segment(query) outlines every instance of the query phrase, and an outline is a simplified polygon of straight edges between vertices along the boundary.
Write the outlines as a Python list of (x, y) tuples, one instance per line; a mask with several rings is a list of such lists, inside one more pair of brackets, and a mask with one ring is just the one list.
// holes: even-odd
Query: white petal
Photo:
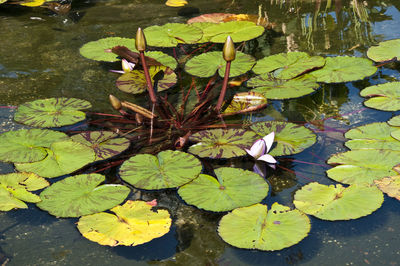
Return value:
[(272, 132), (270, 133), (262, 139), (266, 142), (265, 143), (267, 148), (266, 150), (266, 153), (268, 153), (272, 146), (274, 141), (275, 134), (276, 133)]
[(250, 150), (246, 149), (245, 149), (248, 154), (252, 156), (252, 157), (256, 159), (260, 157), (260, 156), (264, 154), (265, 150), (265, 142), (261, 139), (259, 139), (253, 144)]
[(268, 154), (266, 154), (262, 156), (257, 159), (257, 160), (261, 160), (267, 162), (267, 163), (271, 163), (273, 164), (278, 162), (274, 159), (274, 157)]

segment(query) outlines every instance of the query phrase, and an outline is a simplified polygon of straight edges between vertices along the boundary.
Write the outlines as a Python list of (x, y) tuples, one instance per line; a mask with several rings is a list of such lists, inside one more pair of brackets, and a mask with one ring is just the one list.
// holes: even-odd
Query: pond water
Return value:
[[(203, 211), (186, 205), (176, 197), (176, 191), (142, 193), (145, 200), (157, 199), (159, 204), (174, 213), (173, 229), (166, 235), (138, 247), (112, 247), (101, 246), (82, 237), (75, 227), (76, 219), (58, 219), (40, 210), (31, 203), (28, 209), (0, 213), (0, 261), (12, 265), (276, 265), (294, 264), (323, 265), (398, 265), (400, 260), (400, 241), (399, 232), (400, 210), (398, 201), (386, 196), (381, 208), (369, 216), (352, 221), (328, 222), (311, 217), (312, 227), (310, 235), (298, 244), (280, 251), (272, 252), (251, 251), (234, 248), (221, 240), (216, 231), (218, 222), (222, 215)], [(55, 14), (47, 9), (0, 5), (0, 106), (9, 106), (40, 98), (65, 96), (90, 100), (95, 111), (114, 112), (108, 102), (108, 94), (112, 93), (120, 98), (135, 101), (134, 97), (119, 91), (115, 86), (116, 75), (107, 70), (119, 68), (118, 64), (103, 64), (83, 58), (78, 49), (87, 42), (110, 36), (133, 37), (137, 28), (170, 22), (184, 22), (189, 18), (178, 15), (179, 8), (167, 7), (161, 0), (87, 0), (72, 2), (72, 9), (66, 14)], [(190, 6), (197, 7), (202, 14), (217, 12), (259, 14), (266, 15), (272, 24), (272, 29), (254, 41), (248, 51), (258, 58), (286, 51), (304, 51), (314, 55), (348, 55), (366, 57), (366, 50), (379, 41), (400, 38), (400, 5), (398, 1), (354, 1), (339, 0), (331, 1), (269, 0), (261, 1), (189, 0)], [(300, 154), (282, 159), (281, 165), (289, 170), (278, 169), (267, 178), (273, 188), (270, 196), (263, 201), (269, 206), (275, 202), (293, 207), (293, 193), (300, 187), (312, 181), (328, 184), (335, 183), (327, 177), (325, 171), (331, 167), (325, 164), (330, 155), (345, 150), (343, 132), (350, 128), (377, 121), (386, 121), (396, 113), (373, 110), (363, 106), (363, 100), (358, 91), (370, 85), (399, 80), (399, 63), (392, 63), (381, 68), (373, 76), (358, 82), (323, 85), (316, 93), (295, 100), (275, 101), (265, 110), (250, 117), (256, 122), (272, 118), (293, 121), (319, 122), (317, 143)], [(0, 108), (1, 132), (19, 128), (12, 120), (13, 108)], [(0, 173), (13, 172), (12, 165), (0, 163)]]

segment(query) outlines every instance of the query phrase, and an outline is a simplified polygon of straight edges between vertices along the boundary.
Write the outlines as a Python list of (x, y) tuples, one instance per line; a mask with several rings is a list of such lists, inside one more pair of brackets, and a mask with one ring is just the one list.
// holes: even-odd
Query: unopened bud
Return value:
[(135, 43), (136, 49), (140, 52), (144, 52), (146, 49), (146, 42), (144, 34), (141, 28), (139, 27), (136, 34), (136, 38)]
[(118, 111), (119, 110), (123, 107), (122, 106), (120, 100), (114, 96), (110, 94), (109, 97), (110, 102), (113, 108)]
[(225, 42), (223, 49), (223, 57), (225, 61), (229, 62), (234, 60), (236, 55), (236, 52), (232, 38), (229, 36), (228, 36)]

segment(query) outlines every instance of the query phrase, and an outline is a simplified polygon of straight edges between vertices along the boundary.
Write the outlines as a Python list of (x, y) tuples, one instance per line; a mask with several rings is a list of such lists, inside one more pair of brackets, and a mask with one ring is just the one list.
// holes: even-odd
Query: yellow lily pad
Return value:
[(386, 177), (379, 180), (374, 180), (375, 186), (376, 184), (378, 188), (389, 196), (392, 197), (397, 198), (395, 199), (400, 200), (400, 175), (398, 175), (396, 176)]

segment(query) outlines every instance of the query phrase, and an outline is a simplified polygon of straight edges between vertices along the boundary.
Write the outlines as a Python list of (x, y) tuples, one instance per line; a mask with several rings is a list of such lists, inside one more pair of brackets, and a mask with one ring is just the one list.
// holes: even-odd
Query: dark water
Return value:
[[(294, 264), (317, 265), (398, 265), (400, 261), (400, 242), (399, 231), (400, 213), (399, 202), (386, 196), (382, 207), (371, 215), (354, 221), (329, 222), (311, 218), (312, 229), (308, 237), (296, 245), (278, 252), (263, 252), (236, 249), (224, 243), (217, 234), (216, 230), (220, 215), (201, 211), (185, 205), (171, 191), (166, 193), (144, 193), (144, 199), (157, 198), (160, 205), (168, 208), (174, 215), (174, 226), (168, 234), (147, 244), (136, 247), (104, 247), (83, 238), (74, 226), (78, 219), (57, 219), (31, 205), (29, 209), (0, 213), (0, 261), (8, 261), (8, 265), (128, 265), (154, 264), (171, 265), (279, 265)], [(67, 14), (55, 14), (45, 9), (0, 5), (0, 105), (15, 105), (33, 99), (63, 96), (87, 99), (99, 110), (112, 112), (106, 96), (111, 93), (123, 99), (134, 100), (132, 96), (119, 92), (114, 85), (116, 75), (106, 71), (120, 66), (111, 64), (101, 64), (81, 57), (78, 50), (86, 42), (109, 36), (133, 37), (137, 28), (170, 22), (184, 22), (188, 19), (178, 15), (178, 8), (165, 7), (164, 1), (117, 0), (107, 1), (88, 1), (73, 1), (71, 11)], [(262, 14), (273, 24), (273, 29), (251, 43), (246, 49), (258, 58), (285, 51), (302, 51), (320, 55), (348, 55), (366, 57), (366, 50), (379, 41), (400, 38), (400, 5), (398, 1), (354, 1), (353, 5), (348, 1), (280, 1), (276, 0), (256, 1), (202, 1), (189, 0), (191, 6), (199, 8), (201, 13), (216, 12)], [(324, 85), (317, 93), (296, 100), (276, 101), (262, 113), (251, 116), (253, 120), (264, 120), (270, 117), (292, 121), (314, 121), (339, 115), (339, 118), (323, 120), (319, 125), (318, 142), (307, 150), (290, 158), (299, 161), (311, 162), (315, 164), (286, 161), (281, 164), (292, 171), (277, 170), (268, 179), (273, 186), (272, 194), (263, 202), (269, 205), (275, 202), (291, 206), (294, 191), (311, 180), (326, 184), (333, 183), (326, 176), (325, 172), (328, 167), (325, 162), (331, 154), (345, 150), (343, 132), (349, 128), (377, 121), (386, 121), (396, 113), (378, 111), (364, 108), (359, 91), (367, 86), (400, 79), (399, 64), (391, 64), (382, 68), (372, 77), (353, 83)], [(13, 110), (0, 108), (0, 132), (18, 128), (10, 119)], [(12, 165), (0, 164), (0, 171), (4, 173), (13, 171)]]

